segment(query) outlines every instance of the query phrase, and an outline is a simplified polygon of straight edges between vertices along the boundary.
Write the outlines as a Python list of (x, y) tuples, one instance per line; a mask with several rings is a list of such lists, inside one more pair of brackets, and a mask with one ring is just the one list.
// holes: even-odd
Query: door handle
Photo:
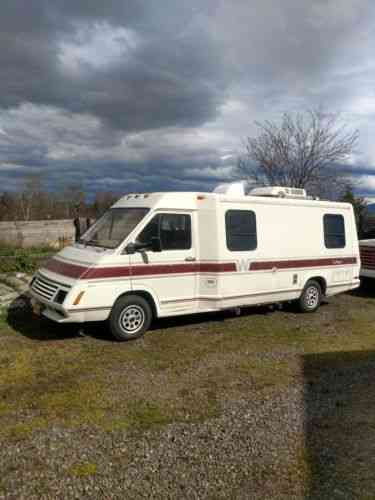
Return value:
[(185, 261), (190, 262), (195, 262), (196, 260), (196, 258), (194, 257), (187, 257), (186, 256)]

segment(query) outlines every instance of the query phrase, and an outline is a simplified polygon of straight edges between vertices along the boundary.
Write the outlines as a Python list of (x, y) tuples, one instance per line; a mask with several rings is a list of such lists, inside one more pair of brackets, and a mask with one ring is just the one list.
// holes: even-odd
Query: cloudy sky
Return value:
[(375, 197), (375, 3), (370, 0), (188, 0), (12, 0), (1, 4), (0, 30), (0, 190), (17, 190), (27, 174), (41, 174), (48, 188), (54, 190), (73, 183), (82, 183), (87, 193), (103, 190), (121, 192), (161, 190), (204, 190), (234, 178), (236, 161), (246, 136), (255, 134), (254, 120), (278, 119), (283, 112), (321, 106), (324, 110), (341, 113), (344, 121), (361, 132), (359, 146), (349, 163), (354, 177), (361, 183), (357, 193)]

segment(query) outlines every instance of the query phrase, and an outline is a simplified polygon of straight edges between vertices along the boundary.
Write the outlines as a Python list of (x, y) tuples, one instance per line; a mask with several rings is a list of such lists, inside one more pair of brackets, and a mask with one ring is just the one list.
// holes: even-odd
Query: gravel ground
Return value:
[[(183, 319), (161, 322), (145, 338), (133, 343), (119, 344), (106, 337), (95, 325), (82, 336), (77, 336), (72, 327), (59, 329), (53, 325), (8, 316), (9, 323), (0, 321), (0, 379), (11, 392), (11, 397), (0, 387), (0, 499), (133, 499), (144, 498), (167, 499), (295, 499), (328, 500), (375, 498), (375, 389), (373, 385), (375, 374), (375, 294), (368, 296), (359, 294), (336, 297), (316, 315), (299, 315), (288, 310), (256, 310), (235, 319), (231, 316)], [(44, 416), (49, 425), (26, 428), (25, 434), (1, 434), (2, 430), (11, 428), (10, 418), (19, 426)], [(151, 426), (115, 426), (111, 417), (125, 418), (154, 419)], [(85, 410), (86, 402), (89, 410), (98, 408), (110, 414), (108, 419), (88, 422)], [(146, 414), (126, 413), (129, 404), (142, 405)], [(148, 415), (144, 401), (150, 401), (160, 413)], [(70, 423), (69, 403), (80, 419), (79, 423)], [(84, 402), (82, 406), (76, 398), (77, 393)], [(170, 412), (171, 418), (165, 420), (165, 412)]]
[(85, 428), (76, 431), (53, 428), (36, 434), (25, 443), (7, 443), (2, 449), (0, 455), (0, 469), (6, 472), (7, 479), (1, 486), (8, 492), (0, 495), (3, 499), (76, 498), (253, 498), (304, 498), (306, 493), (306, 469), (303, 464), (304, 435), (303, 414), (303, 395), (300, 388), (289, 388), (282, 393), (249, 394), (248, 398), (228, 404), (220, 417), (196, 424), (172, 424), (158, 430), (148, 431), (139, 435), (120, 431), (108, 433)]

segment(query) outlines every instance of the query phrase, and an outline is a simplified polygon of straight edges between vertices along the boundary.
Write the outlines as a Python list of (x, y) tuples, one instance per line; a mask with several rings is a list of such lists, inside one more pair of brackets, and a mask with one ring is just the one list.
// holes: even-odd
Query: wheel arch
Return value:
[(306, 280), (305, 287), (309, 281), (314, 281), (318, 282), (321, 288), (322, 292), (322, 293), (325, 297), (327, 288), (327, 283), (326, 279), (322, 276), (311, 276)]
[(118, 296), (115, 302), (115, 303), (121, 298), (128, 296), (132, 296), (134, 295), (139, 296), (146, 300), (149, 304), (151, 308), (154, 319), (155, 318), (159, 316), (158, 311), (157, 302), (155, 298), (152, 293), (146, 290), (140, 289), (138, 290), (130, 290)]

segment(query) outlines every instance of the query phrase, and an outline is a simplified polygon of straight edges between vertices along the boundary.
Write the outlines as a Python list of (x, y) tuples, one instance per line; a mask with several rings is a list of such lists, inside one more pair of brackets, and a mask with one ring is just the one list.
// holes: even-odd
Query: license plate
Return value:
[(33, 314), (37, 316), (40, 316), (41, 314), (41, 304), (37, 303), (33, 303), (32, 308)]

